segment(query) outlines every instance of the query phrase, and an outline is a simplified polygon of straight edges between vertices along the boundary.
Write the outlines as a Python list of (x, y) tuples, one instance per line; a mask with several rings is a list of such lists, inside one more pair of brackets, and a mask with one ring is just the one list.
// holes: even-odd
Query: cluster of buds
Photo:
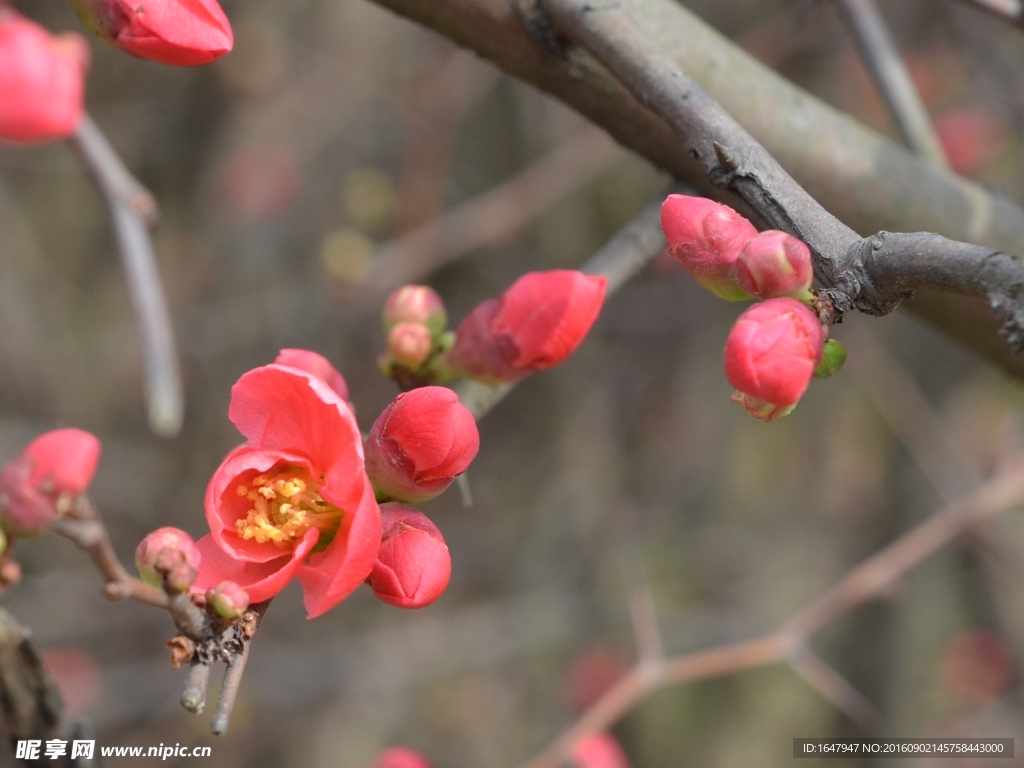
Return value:
[(845, 350), (839, 342), (827, 339), (827, 332), (812, 309), (817, 297), (811, 289), (813, 274), (810, 250), (805, 243), (786, 233), (774, 230), (758, 233), (751, 223), (731, 208), (703, 198), (671, 194), (662, 206), (662, 223), (671, 254), (681, 262), (699, 285), (730, 301), (762, 300), (742, 313), (729, 335), (725, 349), (725, 375), (736, 390), (731, 398), (759, 420), (770, 421), (790, 413), (805, 391), (812, 377), (824, 378), (839, 370), (845, 360)]
[[(87, 40), (75, 33), (52, 35), (42, 27), (0, 3), (0, 139), (17, 142), (40, 142), (67, 138), (76, 131), (84, 115), (85, 74), (91, 58)], [(103, 39), (136, 56), (166, 64), (187, 66), (207, 63), (231, 50), (234, 41), (230, 24), (216, 0), (75, 0), (76, 8), (85, 25)]]
[(387, 352), (380, 357), (379, 366), (384, 374), (395, 379), (404, 390), (428, 384), (444, 377), (442, 366), (444, 353), (453, 346), (454, 334), (446, 329), (448, 319), (443, 300), (434, 290), (426, 286), (408, 285), (393, 292), (386, 301), (383, 313), (383, 322), (387, 337)]
[(248, 608), (250, 601), (247, 592), (236, 583), (228, 580), (222, 581), (202, 592), (197, 593), (194, 589), (202, 563), (202, 553), (194, 540), (185, 531), (172, 527), (162, 527), (148, 534), (139, 544), (135, 553), (135, 560), (141, 579), (148, 584), (161, 588), (170, 595), (192, 593), (193, 599), (205, 607), (207, 611), (218, 623), (231, 622), (240, 618)]

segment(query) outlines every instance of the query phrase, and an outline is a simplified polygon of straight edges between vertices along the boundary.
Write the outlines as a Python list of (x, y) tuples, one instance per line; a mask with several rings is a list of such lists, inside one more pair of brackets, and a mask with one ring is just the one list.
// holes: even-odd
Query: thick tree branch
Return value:
[[(672, 0), (618, 0), (614, 7), (638, 23), (646, 50), (676, 62), (781, 163), (815, 200), (858, 232), (895, 231), (933, 231), (955, 240), (974, 242), (1012, 253), (1024, 240), (1024, 210), (970, 182), (936, 169), (771, 72)], [(592, 57), (580, 50), (566, 51), (565, 43), (552, 30), (550, 20), (526, 0), (379, 0), (375, 1), (437, 30), (492, 61), (505, 70), (553, 94), (610, 132), (618, 141), (707, 194), (722, 197), (709, 181), (706, 168), (687, 154), (687, 149), (667, 122), (643, 106)], [(927, 294), (910, 303), (910, 309), (1011, 372), (1024, 378), (1024, 359), (1012, 357), (993, 332), (997, 326), (978, 303)]]

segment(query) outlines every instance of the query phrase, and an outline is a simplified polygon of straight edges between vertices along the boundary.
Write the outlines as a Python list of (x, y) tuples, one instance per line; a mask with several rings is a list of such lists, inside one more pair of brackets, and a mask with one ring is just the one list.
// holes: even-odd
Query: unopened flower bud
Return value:
[(415, 370), (424, 364), (430, 357), (434, 342), (430, 331), (426, 326), (419, 323), (403, 322), (394, 326), (388, 334), (388, 350), (393, 361), (408, 368)]
[(443, 387), (429, 386), (415, 389), (397, 396), (376, 421), (371, 429), (365, 448), (365, 468), (379, 499), (416, 503), (436, 497), (467, 469), (479, 449), (479, 435), (473, 415), (461, 404), (453, 391)]
[(581, 738), (574, 746), (571, 755), (571, 768), (631, 768), (631, 764), (616, 739), (606, 732), (597, 732)]
[(672, 255), (679, 260), (699, 285), (711, 291), (721, 298), (731, 301), (741, 301), (751, 297), (737, 283), (736, 261), (740, 251), (746, 243), (757, 235), (757, 230), (748, 220), (729, 207), (704, 198), (681, 195), (670, 195), (663, 204), (661, 212), (662, 226)]
[(422, 608), (436, 601), (444, 591), (450, 578), (451, 564), (449, 551), (439, 530), (423, 513), (402, 504), (390, 503), (381, 505), (382, 539), (376, 562), (367, 581), (377, 598), (386, 603), (403, 608)]
[(411, 749), (403, 747), (390, 747), (380, 754), (368, 768), (431, 768), (430, 763), (419, 753)]
[(838, 372), (844, 366), (847, 356), (847, 352), (845, 346), (835, 339), (829, 339), (824, 343), (823, 350), (822, 359), (813, 376), (820, 379), (828, 378)]
[(737, 258), (736, 265), (737, 282), (742, 290), (751, 295), (763, 299), (790, 297), (801, 300), (808, 297), (813, 274), (810, 250), (804, 242), (782, 231), (772, 230), (758, 234), (744, 245)]
[(800, 399), (821, 359), (825, 331), (814, 312), (796, 300), (778, 297), (756, 304), (741, 314), (729, 335), (725, 350), (725, 370), (728, 380), (744, 396), (740, 401), (749, 411), (764, 407), (754, 401), (781, 407), (792, 406)]
[(0, 591), (6, 588), (14, 585), (21, 581), (22, 571), (20, 564), (11, 557), (6, 555), (0, 558)]
[(201, 559), (200, 552), (192, 538), (182, 530), (172, 527), (162, 527), (148, 534), (137, 547), (135, 555), (136, 563), (142, 579), (153, 586), (161, 586), (161, 576), (182, 565), (198, 571)]
[(54, 37), (46, 29), (0, 4), (0, 130), (0, 139), (22, 142), (34, 142), (68, 138), (77, 128), (83, 116), (84, 75), (89, 59), (89, 50), (85, 39), (73, 32)]
[(596, 275), (586, 275), (574, 269), (526, 273), (499, 297), (483, 301), (457, 327), (455, 344), (448, 356), (448, 365), (484, 382), (512, 382), (521, 380), (532, 373), (558, 365), (568, 358), (583, 341), (601, 311), (607, 287), (607, 278)]
[(10, 534), (29, 534), (41, 532), (60, 514), (65, 503), (85, 490), (92, 479), (100, 451), (100, 443), (94, 435), (77, 429), (62, 429), (45, 433), (31, 442), (20, 455), (0, 470), (0, 519)]
[(197, 578), (197, 569), (191, 566), (186, 563), (182, 562), (167, 571), (166, 583), (171, 590), (175, 592), (185, 592), (189, 590)]
[(107, 42), (117, 46), (134, 56), (176, 66), (193, 66), (208, 63), (233, 49), (233, 34), (229, 22), (216, 0), (74, 0), (75, 7), (84, 25)]
[(223, 581), (206, 592), (207, 606), (223, 619), (233, 619), (242, 616), (249, 607), (249, 595), (243, 588), (233, 581)]
[(447, 324), (447, 316), (443, 300), (437, 292), (427, 286), (415, 285), (408, 285), (395, 290), (386, 301), (383, 314), (384, 328), (389, 331), (400, 323), (417, 323), (425, 326), (433, 336), (439, 334)]

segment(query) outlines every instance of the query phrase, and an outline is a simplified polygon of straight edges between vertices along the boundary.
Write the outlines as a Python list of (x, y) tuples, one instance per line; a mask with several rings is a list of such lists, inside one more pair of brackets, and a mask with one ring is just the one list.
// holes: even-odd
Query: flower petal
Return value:
[(261, 563), (245, 562), (224, 551), (210, 535), (204, 536), (197, 542), (202, 558), (198, 576), (192, 588), (193, 594), (199, 594), (225, 580), (233, 581), (247, 592), (251, 603), (262, 602), (278, 594), (294, 577), (302, 562), (315, 545), (320, 532), (315, 528), (309, 530), (291, 553), (277, 559)]
[(333, 607), (358, 587), (372, 570), (381, 540), (381, 517), (372, 487), (364, 472), (360, 471), (346, 499), (328, 499), (344, 509), (346, 513), (337, 534), (325, 551), (311, 556), (308, 564), (299, 570), (297, 576), (304, 590), (304, 602), (310, 619), (317, 617)]
[(257, 368), (243, 375), (232, 389), (229, 417), (253, 448), (289, 453), (307, 457), (316, 470), (323, 472), (340, 460), (347, 461), (352, 451), (362, 460), (362, 440), (356, 421), (347, 403), (319, 377), (307, 372), (274, 364)]

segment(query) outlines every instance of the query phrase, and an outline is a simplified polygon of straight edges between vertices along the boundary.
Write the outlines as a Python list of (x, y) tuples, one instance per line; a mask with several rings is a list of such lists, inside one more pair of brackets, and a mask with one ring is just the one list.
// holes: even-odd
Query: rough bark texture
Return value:
[[(673, 60), (739, 122), (827, 210), (862, 235), (882, 230), (936, 232), (953, 240), (972, 242), (1012, 254), (1024, 243), (1024, 211), (1008, 201), (958, 177), (936, 170), (915, 156), (815, 98), (759, 64), (673, 0), (618, 0), (605, 4), (628, 14), (640, 29), (651, 52)], [(621, 143), (712, 197), (720, 197), (701, 162), (690, 156), (675, 131), (638, 101), (588, 54), (567, 47), (554, 32), (548, 17), (526, 0), (377, 0), (380, 4), (435, 29), (490, 60), (508, 72), (547, 91), (610, 132)], [(980, 312), (962, 310), (963, 303), (940, 298), (924, 302), (919, 311), (926, 319), (1020, 377), (1024, 377), (1024, 364), (991, 332), (998, 324)]]

